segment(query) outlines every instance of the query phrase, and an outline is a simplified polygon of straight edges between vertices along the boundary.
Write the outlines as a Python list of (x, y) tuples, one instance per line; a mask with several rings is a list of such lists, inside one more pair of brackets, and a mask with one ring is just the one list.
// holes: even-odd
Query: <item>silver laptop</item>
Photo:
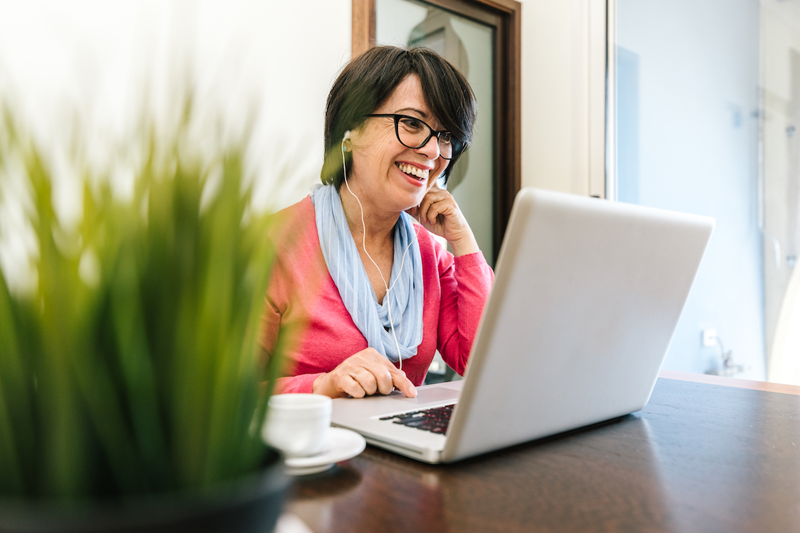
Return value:
[(497, 263), (495, 284), (484, 312), (463, 381), (419, 387), (417, 398), (405, 398), (399, 392), (362, 399), (338, 399), (333, 401), (333, 425), (358, 431), (371, 444), (428, 463), (451, 462), (626, 415), (646, 406), (715, 223), (711, 218), (534, 189), (523, 189), (517, 196)]

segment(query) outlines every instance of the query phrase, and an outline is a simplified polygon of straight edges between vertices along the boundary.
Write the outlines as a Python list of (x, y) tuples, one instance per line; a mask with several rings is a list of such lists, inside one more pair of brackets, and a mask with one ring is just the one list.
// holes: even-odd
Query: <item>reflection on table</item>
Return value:
[[(800, 396), (660, 378), (648, 406), (640, 412), (599, 425), (450, 465), (429, 466), (370, 446), (361, 455), (324, 473), (296, 480), (287, 510), (300, 517), (314, 532), (424, 531), (527, 531), (794, 531), (800, 529), (800, 408)], [(788, 388), (784, 392), (800, 392), (800, 388)]]

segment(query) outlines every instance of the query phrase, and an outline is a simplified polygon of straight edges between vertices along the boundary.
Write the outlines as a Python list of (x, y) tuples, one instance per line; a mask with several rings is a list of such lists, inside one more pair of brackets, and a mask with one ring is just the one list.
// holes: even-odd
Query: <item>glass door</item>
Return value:
[(458, 68), (467, 78), (475, 93), (478, 104), (478, 112), (473, 143), (459, 161), (446, 186), (464, 213), (489, 264), (494, 266), (494, 171), (495, 165), (494, 142), (494, 72), (494, 28), (490, 26), (426, 3), (410, 0), (375, 0), (376, 44), (431, 48)]
[[(495, 30), (492, 26), (480, 23), (428, 3), (411, 0), (375, 0), (375, 44), (431, 48), (459, 69), (467, 78), (474, 91), (478, 105), (473, 144), (460, 158), (446, 185), (439, 183), (451, 193), (469, 222), (487, 262), (493, 267), (495, 246), (494, 179), (495, 160), (494, 147), (494, 91), (495, 81), (494, 48)], [(448, 367), (437, 351), (428, 373), (427, 383), (459, 379), (456, 373)]]
[(761, 3), (762, 61), (761, 83), (762, 125), (762, 161), (759, 184), (759, 223), (764, 239), (764, 280), (765, 294), (764, 305), (768, 380), (779, 382), (800, 384), (800, 276), (797, 260), (800, 249), (800, 134), (797, 130), (800, 126), (800, 14), (795, 3), (767, 1)]

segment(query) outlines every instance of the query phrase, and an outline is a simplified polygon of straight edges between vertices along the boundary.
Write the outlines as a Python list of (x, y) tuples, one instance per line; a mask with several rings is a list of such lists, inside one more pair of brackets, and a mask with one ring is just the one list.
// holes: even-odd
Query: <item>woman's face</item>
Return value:
[[(410, 149), (400, 143), (396, 136), (394, 121), (392, 117), (371, 117), (351, 133), (351, 145), (353, 152), (352, 168), (347, 177), (351, 187), (363, 202), (369, 202), (381, 210), (397, 212), (419, 205), (426, 193), (446, 168), (448, 161), (440, 157), (437, 140), (434, 135), (422, 148)], [(442, 129), (441, 123), (431, 114), (424, 97), (419, 79), (415, 74), (411, 74), (402, 81), (374, 114), (401, 114), (419, 118), (436, 130)]]

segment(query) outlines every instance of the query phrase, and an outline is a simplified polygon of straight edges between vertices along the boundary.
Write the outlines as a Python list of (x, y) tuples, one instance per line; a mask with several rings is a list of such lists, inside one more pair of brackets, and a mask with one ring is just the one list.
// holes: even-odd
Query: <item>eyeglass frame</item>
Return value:
[[(383, 118), (393, 118), (394, 122), (396, 137), (399, 142), (404, 146), (410, 149), (418, 149), (424, 147), (435, 134), (437, 141), (437, 147), (439, 154), (444, 160), (451, 161), (455, 159), (462, 153), (467, 144), (462, 141), (458, 142), (461, 146), (457, 147), (455, 137), (451, 131), (447, 130), (435, 130), (423, 120), (417, 117), (401, 114), (367, 114), (366, 117)], [(423, 124), (428, 128), (430, 133), (422, 143), (416, 147), (408, 146), (401, 140), (399, 132), (399, 123), (402, 118), (415, 120)], [(448, 133), (453, 137), (451, 143), (453, 147), (453, 151), (450, 158), (443, 156), (440, 144), (440, 135), (444, 133)]]

